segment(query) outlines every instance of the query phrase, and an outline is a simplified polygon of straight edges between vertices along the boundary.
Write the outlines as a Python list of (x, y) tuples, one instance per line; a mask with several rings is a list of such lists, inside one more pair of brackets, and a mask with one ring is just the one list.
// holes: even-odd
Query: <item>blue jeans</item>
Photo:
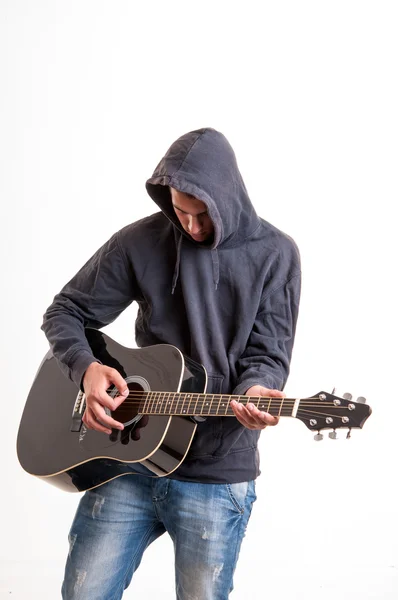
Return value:
[(167, 530), (173, 541), (175, 552), (175, 568), (176, 596), (178, 600), (226, 600), (233, 587), (232, 581), (241, 544), (256, 496), (254, 481), (234, 484), (208, 484), (183, 482), (166, 478), (155, 479), (139, 475), (120, 477), (84, 494), (80, 502), (69, 536), (70, 546), (62, 589), (62, 599), (67, 600), (117, 600), (121, 598), (141, 560), (144, 550)]

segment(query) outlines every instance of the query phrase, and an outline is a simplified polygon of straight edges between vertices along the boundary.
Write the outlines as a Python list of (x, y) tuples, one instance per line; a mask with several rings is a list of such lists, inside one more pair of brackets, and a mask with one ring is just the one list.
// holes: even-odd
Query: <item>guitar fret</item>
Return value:
[(279, 412), (278, 416), (280, 417), (281, 416), (282, 408), (283, 408), (284, 398), (281, 398), (281, 400)]
[(156, 392), (154, 395), (151, 408), (151, 412), (155, 415), (158, 409), (160, 392)]
[(193, 403), (194, 399), (194, 394), (191, 393), (190, 395), (190, 399), (188, 407), (188, 414), (193, 414), (193, 407), (191, 410), (191, 404)]
[(153, 392), (152, 394), (151, 392), (149, 404), (148, 409), (149, 407), (149, 413), (152, 414), (154, 409), (155, 399), (158, 393), (159, 392)]
[[(154, 402), (153, 413), (158, 414), (165, 414), (167, 411), (167, 405), (166, 407), (167, 400), (167, 396), (168, 392), (158, 392), (154, 398)], [(162, 406), (162, 411), (161, 409)]]
[(173, 406), (172, 401), (170, 398), (170, 392), (166, 392), (165, 394), (166, 408), (167, 413), (172, 414), (173, 414)]
[(231, 396), (227, 396), (227, 400), (225, 402), (225, 409), (224, 414), (227, 415), (228, 411), (231, 411), (233, 413), (231, 405), (230, 407)]
[(220, 397), (216, 411), (217, 416), (219, 414), (221, 399), (222, 401), (222, 395), (220, 395)]
[(168, 394), (173, 396), (173, 398), (171, 399), (172, 413), (176, 415), (178, 414), (178, 401), (179, 399), (176, 393), (170, 394), (170, 393)]
[(188, 408), (188, 414), (193, 415), (195, 414), (194, 410), (195, 410), (194, 404), (195, 402), (195, 394), (191, 392), (190, 397), (191, 395), (190, 400)]
[(148, 397), (148, 393), (143, 397), (145, 398), (142, 410), (142, 412), (144, 415), (147, 411), (146, 405), (147, 403)]
[(168, 394), (169, 393), (166, 392), (162, 393), (162, 404), (163, 414), (167, 415), (167, 414), (169, 411), (169, 401)]
[(196, 397), (197, 395), (194, 411), (195, 416), (197, 413), (197, 405), (199, 398), (199, 394), (196, 394)]
[[(191, 395), (189, 394), (188, 393), (182, 401), (181, 413), (184, 414), (185, 414), (188, 412), (189, 415), (189, 408)], [(188, 404), (187, 408), (184, 408), (186, 401), (188, 401)]]
[(158, 414), (160, 414), (164, 412), (164, 407), (165, 395), (160, 393), (159, 392), (159, 396), (157, 400), (157, 409)]
[(182, 393), (179, 395), (178, 404), (178, 414), (181, 415), (182, 413), (183, 408), (184, 404), (184, 396)]
[(182, 407), (184, 403), (183, 394), (181, 393), (177, 398), (176, 408), (176, 412), (178, 415), (182, 414)]

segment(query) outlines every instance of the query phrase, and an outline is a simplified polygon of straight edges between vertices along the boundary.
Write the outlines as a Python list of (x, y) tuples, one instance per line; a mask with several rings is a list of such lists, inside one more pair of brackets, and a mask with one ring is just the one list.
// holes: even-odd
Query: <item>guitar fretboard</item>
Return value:
[(125, 402), (133, 401), (137, 404), (138, 412), (143, 414), (195, 416), (234, 416), (230, 402), (234, 400), (245, 406), (250, 403), (260, 410), (275, 416), (296, 416), (300, 399), (239, 395), (203, 394), (197, 393), (163, 392), (131, 392)]

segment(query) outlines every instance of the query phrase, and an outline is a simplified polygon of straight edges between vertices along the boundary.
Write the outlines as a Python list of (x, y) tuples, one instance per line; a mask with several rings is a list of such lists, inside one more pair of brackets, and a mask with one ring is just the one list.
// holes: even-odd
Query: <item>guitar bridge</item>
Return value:
[(81, 391), (79, 391), (74, 406), (72, 414), (72, 420), (70, 430), (72, 432), (80, 432), (82, 425), (82, 417), (85, 407), (85, 394)]

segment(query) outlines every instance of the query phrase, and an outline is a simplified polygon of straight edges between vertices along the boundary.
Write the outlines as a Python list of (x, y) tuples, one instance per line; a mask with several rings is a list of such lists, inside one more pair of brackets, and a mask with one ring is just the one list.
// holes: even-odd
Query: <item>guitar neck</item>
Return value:
[[(235, 416), (230, 405), (232, 399), (244, 406), (251, 402), (258, 409), (276, 416), (286, 416), (295, 417), (300, 403), (300, 399), (273, 397), (238, 395), (210, 394), (171, 392), (131, 392), (124, 402), (133, 402), (137, 404), (138, 412), (144, 414), (148, 414), (180, 416)], [(312, 400), (317, 401), (317, 397), (306, 401)]]

